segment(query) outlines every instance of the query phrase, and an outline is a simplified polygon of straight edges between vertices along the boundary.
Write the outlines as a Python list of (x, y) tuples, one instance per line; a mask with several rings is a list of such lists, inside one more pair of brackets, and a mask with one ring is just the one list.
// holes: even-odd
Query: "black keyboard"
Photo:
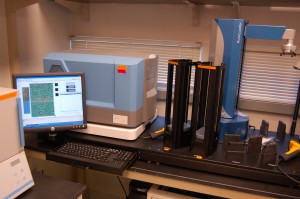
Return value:
[(56, 151), (50, 152), (46, 154), (46, 159), (62, 163), (70, 164), (74, 166), (87, 168), (100, 171), (121, 175), (124, 170), (133, 163), (137, 156), (136, 152), (129, 151), (121, 149), (106, 147), (96, 145), (86, 144), (74, 142), (67, 142), (58, 149)]

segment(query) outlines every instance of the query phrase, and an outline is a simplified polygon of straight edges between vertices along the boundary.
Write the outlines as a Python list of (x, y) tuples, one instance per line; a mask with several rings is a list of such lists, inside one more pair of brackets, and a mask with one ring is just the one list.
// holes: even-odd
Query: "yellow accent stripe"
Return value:
[(295, 141), (296, 140), (291, 140), (289, 144), (289, 152), (288, 150), (285, 154), (289, 155), (290, 154), (298, 150), (300, 150), (300, 144)]
[(202, 159), (204, 158), (200, 155), (195, 155), (193, 156), (197, 159)]
[(16, 91), (6, 94), (0, 96), (0, 101), (4, 100), (14, 97), (18, 96), (17, 95), (17, 91)]
[(163, 132), (165, 129), (163, 128), (154, 132), (156, 134)]
[(168, 151), (172, 149), (168, 147), (164, 147), (163, 149), (164, 151)]
[(202, 65), (198, 65), (198, 68), (207, 69), (212, 70), (216, 70), (216, 66), (208, 66)]
[(170, 61), (168, 61), (169, 64), (178, 65), (178, 62)]

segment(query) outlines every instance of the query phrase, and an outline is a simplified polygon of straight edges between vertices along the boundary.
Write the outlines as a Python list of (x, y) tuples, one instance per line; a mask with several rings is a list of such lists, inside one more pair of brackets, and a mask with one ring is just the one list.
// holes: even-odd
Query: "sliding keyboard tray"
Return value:
[(119, 149), (114, 147), (102, 146), (94, 144), (81, 143), (77, 142), (67, 142), (61, 146), (56, 150), (46, 154), (46, 159), (49, 160), (67, 164), (69, 164), (76, 167), (85, 168), (101, 171), (118, 175), (122, 175), (122, 172), (132, 164), (135, 160), (137, 156), (137, 152), (121, 149)]

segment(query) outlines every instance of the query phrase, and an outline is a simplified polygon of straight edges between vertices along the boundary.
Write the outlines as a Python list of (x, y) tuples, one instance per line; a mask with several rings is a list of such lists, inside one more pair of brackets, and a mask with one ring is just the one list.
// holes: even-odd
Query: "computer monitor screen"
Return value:
[(24, 132), (53, 132), (86, 128), (87, 126), (86, 115), (85, 83), (84, 73), (46, 73), (24, 74), (13, 74), (13, 87), (18, 90), (21, 104), (20, 108), (22, 113), (22, 125), (24, 129)]

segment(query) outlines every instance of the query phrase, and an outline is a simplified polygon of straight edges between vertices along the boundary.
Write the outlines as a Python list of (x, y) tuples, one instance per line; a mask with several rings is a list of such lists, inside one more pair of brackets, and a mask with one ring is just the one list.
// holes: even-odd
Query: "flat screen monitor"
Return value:
[(85, 78), (84, 73), (71, 73), (66, 72), (62, 73), (43, 73), (13, 74), (13, 87), (18, 90), (21, 105), (20, 107), (22, 114), (22, 125), (24, 129), (24, 132), (54, 132), (79, 129), (87, 128), (86, 114), (85, 83)]

